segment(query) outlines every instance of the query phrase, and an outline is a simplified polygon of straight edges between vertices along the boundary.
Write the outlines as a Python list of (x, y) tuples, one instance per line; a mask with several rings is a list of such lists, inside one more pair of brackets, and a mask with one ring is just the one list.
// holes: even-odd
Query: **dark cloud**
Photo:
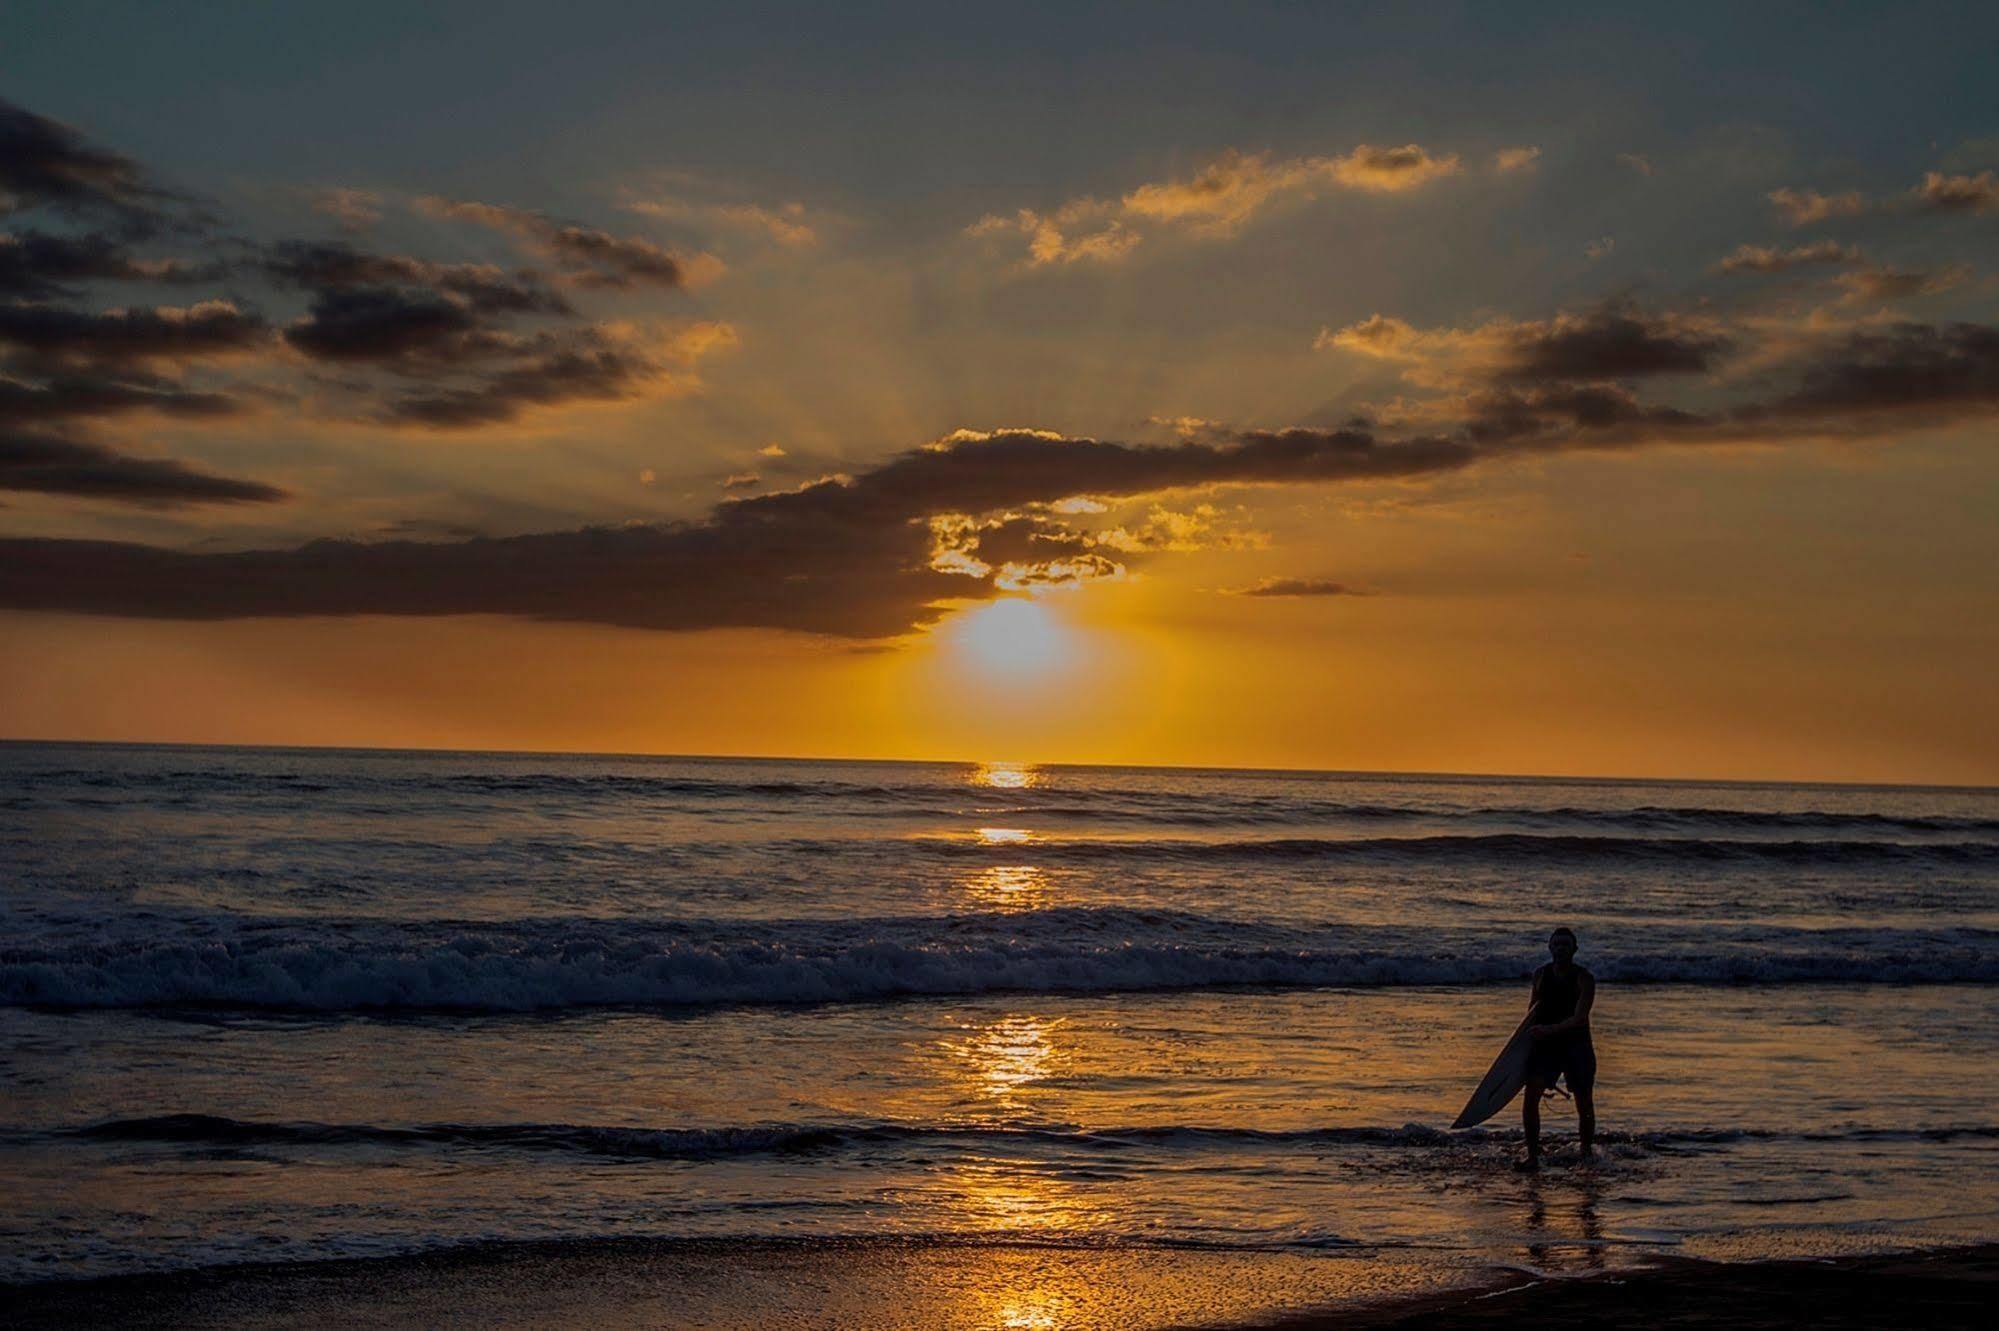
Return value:
[(213, 300), (186, 307), (124, 308), (96, 311), (32, 304), (0, 305), (0, 345), (37, 356), (100, 361), (195, 358), (245, 351), (265, 342), (270, 329), (261, 317), (228, 301)]
[(562, 222), (531, 211), (499, 205), (432, 197), (419, 200), (418, 206), (431, 215), (469, 221), (512, 234), (532, 250), (559, 263), (573, 265), (564, 276), (578, 285), (616, 288), (643, 285), (677, 288), (686, 285), (687, 269), (684, 260), (658, 245), (639, 237), (622, 237), (597, 229)]
[(1805, 369), (1801, 388), (1766, 407), (1750, 409), (1749, 418), (1850, 420), (1885, 413), (1920, 413), (1941, 418), (1999, 409), (1999, 328), (1965, 322), (1940, 326), (1906, 322), (1885, 331), (1857, 333)]
[(64, 374), (31, 385), (0, 376), (0, 423), (22, 424), (87, 418), (147, 410), (180, 417), (215, 417), (239, 411), (241, 404), (228, 394), (192, 390), (171, 381), (86, 374)]
[[(1015, 432), (959, 438), (942, 446), (908, 452), (850, 482), (828, 481), (797, 491), (724, 502), (705, 523), (589, 530), (443, 543), (318, 541), (296, 549), (203, 555), (128, 544), (51, 540), (0, 541), (0, 607), (177, 619), (376, 614), (491, 614), (675, 630), (760, 626), (858, 638), (889, 637), (935, 617), (941, 599), (990, 595), (1000, 570), (972, 577), (932, 567), (937, 545), (927, 518), (943, 513), (987, 513), (1081, 493), (1122, 494), (1234, 481), (1314, 481), (1419, 474), (1472, 461), (1477, 450), (1436, 440), (1385, 446), (1355, 431), (1249, 434), (1228, 445), (1140, 446)], [(1012, 572), (1016, 585), (1103, 575), (1119, 567), (1046, 528), (1040, 543), (1032, 526), (1002, 522), (991, 535), (1037, 558)]]
[(434, 615), (490, 614), (668, 630), (769, 626), (854, 638), (879, 638), (904, 632), (936, 599), (973, 590), (969, 581), (928, 568), (928, 532), (911, 525), (835, 529), (809, 523), (776, 527), (721, 520), (698, 526), (613, 528), (442, 543), (319, 541), (297, 549), (197, 555), (132, 544), (42, 540), (0, 540), (0, 606), (173, 619), (379, 614)]
[[(856, 477), (721, 502), (705, 522), (424, 543), (319, 541), (296, 549), (201, 555), (137, 545), (54, 540), (0, 541), (0, 607), (184, 619), (363, 614), (493, 614), (671, 630), (764, 627), (864, 639), (897, 635), (936, 617), (939, 602), (1050, 582), (1113, 576), (1123, 568), (1094, 551), (1095, 539), (1055, 523), (1045, 506), (1078, 495), (1114, 497), (1226, 484), (1317, 484), (1434, 477), (1484, 462), (1573, 450), (1869, 433), (1912, 418), (1956, 421), (1999, 410), (1999, 331), (1982, 325), (1907, 325), (1845, 339), (1796, 371), (1791, 392), (1707, 414), (1639, 401), (1629, 389), (1593, 384), (1502, 385), (1463, 401), (1459, 424), (1440, 433), (1387, 441), (1364, 429), (1260, 431), (1177, 445), (1143, 445), (1029, 432), (965, 433), (901, 454)], [(1606, 362), (1601, 356), (1576, 358), (1596, 374)]]
[(229, 502), (274, 502), (288, 497), (283, 490), (261, 483), (204, 473), (172, 460), (129, 457), (93, 443), (47, 435), (19, 433), (0, 429), (0, 490), (68, 495), (152, 506)]
[(440, 263), (402, 256), (372, 254), (338, 242), (288, 241), (269, 247), (262, 264), (274, 281), (313, 290), (406, 286), (424, 289), (455, 300), (478, 312), (566, 315), (574, 312), (568, 302), (529, 271), (509, 273), (493, 265)]
[(123, 244), (107, 236), (94, 234), (60, 235), (31, 229), (13, 233), (0, 233), (0, 295), (39, 300), (76, 295), (73, 282), (95, 280), (186, 282), (213, 280), (221, 275), (220, 265), (198, 265), (179, 260), (151, 260), (135, 257)]
[(1517, 342), (1511, 361), (1500, 370), (1499, 378), (1517, 381), (1558, 380), (1600, 380), (1705, 372), (1727, 352), (1731, 343), (1723, 335), (1668, 317), (1652, 316), (1610, 307), (1584, 317), (1568, 317), (1536, 328)]
[(1581, 385), (1563, 384), (1524, 390), (1505, 388), (1471, 394), (1463, 400), (1463, 436), (1486, 445), (1553, 435), (1564, 436), (1580, 435), (1608, 441), (1612, 436), (1650, 439), (1714, 424), (1713, 418), (1667, 405), (1642, 403), (1631, 391), (1614, 385)]
[(1302, 597), (1361, 596), (1371, 594), (1339, 582), (1327, 580), (1295, 578), (1269, 578), (1250, 586), (1234, 590), (1232, 594), (1251, 597)]
[(0, 195), (13, 194), (33, 205), (48, 205), (64, 211), (114, 216), (135, 227), (160, 220), (176, 196), (149, 181), (138, 164), (125, 157), (91, 145), (74, 129), (0, 98)]
[(313, 300), (307, 315), (285, 329), (285, 342), (307, 355), (335, 361), (391, 361), (423, 357), (456, 361), (493, 352), (477, 314), (467, 306), (432, 293), (370, 287), (337, 287), (321, 291)]
[(448, 387), (432, 392), (406, 395), (388, 402), (384, 412), (386, 420), (441, 429), (460, 429), (507, 422), (520, 416), (525, 409), (577, 401), (617, 401), (639, 396), (646, 384), (664, 373), (660, 364), (629, 349), (584, 343), (537, 355), (467, 386)]

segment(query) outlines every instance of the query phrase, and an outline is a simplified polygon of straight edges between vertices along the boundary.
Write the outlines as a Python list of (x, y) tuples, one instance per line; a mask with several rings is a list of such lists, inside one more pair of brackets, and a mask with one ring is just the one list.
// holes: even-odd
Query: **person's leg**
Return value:
[(1526, 1081), (1523, 1091), (1522, 1119), (1526, 1145), (1526, 1165), (1537, 1165), (1540, 1157), (1540, 1107), (1546, 1084), (1538, 1077), (1531, 1077)]
[(1593, 1047), (1586, 1046), (1576, 1052), (1565, 1075), (1577, 1109), (1580, 1155), (1585, 1158), (1592, 1158), (1596, 1124), (1593, 1091), (1596, 1062)]

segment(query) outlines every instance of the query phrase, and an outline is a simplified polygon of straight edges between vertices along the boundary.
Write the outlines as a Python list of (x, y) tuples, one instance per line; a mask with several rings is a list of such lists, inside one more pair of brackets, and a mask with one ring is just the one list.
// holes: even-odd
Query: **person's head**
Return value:
[(1577, 938), (1573, 930), (1566, 926), (1561, 926), (1553, 930), (1548, 941), (1549, 952), (1556, 962), (1565, 964), (1571, 961), (1575, 955), (1578, 947)]

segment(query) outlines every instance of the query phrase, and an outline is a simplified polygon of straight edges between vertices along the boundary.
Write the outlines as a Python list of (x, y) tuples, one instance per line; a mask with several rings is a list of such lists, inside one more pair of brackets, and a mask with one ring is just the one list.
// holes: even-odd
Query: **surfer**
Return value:
[(1579, 1152), (1583, 1159), (1593, 1159), (1595, 1123), (1593, 1090), (1596, 1062), (1588, 1020), (1594, 997), (1595, 981), (1590, 971), (1574, 964), (1578, 938), (1566, 925), (1553, 930), (1548, 945), (1552, 960), (1534, 972), (1529, 1014), (1531, 1046), (1524, 1085), (1523, 1114), (1526, 1154), (1520, 1168), (1531, 1170), (1540, 1167), (1540, 1103), (1559, 1077), (1564, 1080), (1578, 1110)]

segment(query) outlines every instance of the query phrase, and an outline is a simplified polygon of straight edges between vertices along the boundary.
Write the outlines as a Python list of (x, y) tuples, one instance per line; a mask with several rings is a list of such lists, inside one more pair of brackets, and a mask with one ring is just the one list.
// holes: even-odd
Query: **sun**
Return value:
[(1069, 664), (1077, 651), (1073, 633), (1040, 601), (1018, 597), (998, 600), (960, 615), (951, 625), (948, 636), (952, 646), (982, 674), (997, 680), (1023, 682), (1051, 674)]

